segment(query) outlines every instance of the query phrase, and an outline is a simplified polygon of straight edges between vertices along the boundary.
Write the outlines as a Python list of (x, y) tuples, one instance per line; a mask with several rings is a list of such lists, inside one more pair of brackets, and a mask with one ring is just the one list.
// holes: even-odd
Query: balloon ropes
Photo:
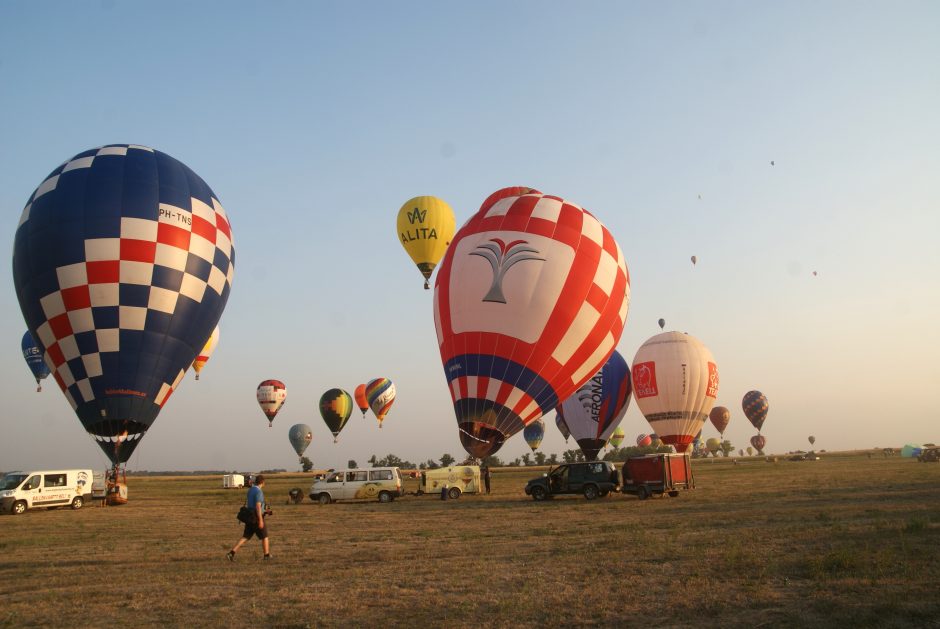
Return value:
[(545, 423), (540, 419), (531, 423), (524, 428), (523, 435), (525, 440), (533, 452), (540, 446), (545, 434)]
[(299, 458), (303, 457), (304, 452), (312, 441), (312, 430), (307, 424), (295, 424), (289, 429), (288, 438)]
[(742, 401), (742, 408), (746, 417), (757, 430), (759, 435), (766, 418), (769, 410), (769, 403), (767, 398), (759, 391), (754, 390), (745, 394)]
[(639, 408), (664, 443), (672, 446), (680, 453), (686, 452), (694, 437), (701, 429), (718, 394), (719, 380), (718, 369), (710, 351), (696, 337), (678, 332), (658, 334), (645, 342), (638, 350), (633, 362), (633, 378), (634, 392)]
[(370, 381), (366, 385), (366, 397), (370, 407), (379, 422), (379, 427), (381, 428), (383, 420), (394, 402), (396, 395), (396, 391), (394, 383), (387, 378), (378, 378)]
[(256, 397), (257, 401), (269, 423), (269, 427), (273, 426), (273, 421), (282, 406), (286, 401), (287, 391), (285, 384), (278, 380), (271, 379), (261, 382), (258, 386), (256, 392)]
[(629, 303), (629, 277), (622, 251), (606, 227), (584, 209), (564, 199), (532, 191), (520, 194), (518, 189), (505, 189), (495, 192), (459, 230), (442, 261), (435, 281), (434, 318), (444, 373), (450, 389), (461, 443), (469, 455), (479, 459), (497, 452), (508, 438), (556, 407), (598, 371), (616, 347), (625, 324)]
[(626, 414), (632, 391), (629, 368), (620, 353), (615, 350), (603, 367), (571, 396), (563, 402), (558, 411), (562, 413), (572, 435), (575, 439), (588, 461), (596, 460), (597, 456)]
[(319, 407), (321, 415), (325, 423), (333, 435), (335, 444), (337, 442), (339, 434), (342, 430), (350, 416), (353, 408), (353, 401), (351, 396), (344, 390), (338, 388), (334, 388), (325, 392), (321, 397), (319, 403)]
[(37, 386), (36, 392), (42, 392), (41, 381), (50, 375), (50, 371), (44, 360), (44, 351), (34, 340), (31, 333), (27, 330), (22, 338), (21, 345), (23, 356), (35, 379)]
[(14, 240), (13, 277), (16, 292), (28, 329), (44, 350), (47, 367), (86, 431), (91, 434), (116, 468), (126, 462), (173, 393), (218, 322), (229, 296), (234, 269), (234, 250), (229, 220), (217, 196), (197, 174), (170, 156), (142, 145), (111, 145), (85, 151), (62, 163), (36, 188), (23, 210)]
[(364, 419), (369, 408), (369, 404), (366, 395), (366, 384), (359, 384), (354, 391), (354, 398), (357, 405), (362, 414)]
[(200, 372), (208, 361), (218, 344), (220, 331), (218, 325), (217, 325), (210, 336), (208, 340), (193, 362), (193, 368), (196, 374), (194, 379), (199, 380)]
[(441, 199), (431, 196), (419, 196), (409, 200), (400, 208), (397, 219), (397, 231), (402, 245), (425, 278), (424, 289), (430, 289), (429, 282), (433, 270), (444, 254), (454, 235), (455, 227), (455, 218), (451, 207)]

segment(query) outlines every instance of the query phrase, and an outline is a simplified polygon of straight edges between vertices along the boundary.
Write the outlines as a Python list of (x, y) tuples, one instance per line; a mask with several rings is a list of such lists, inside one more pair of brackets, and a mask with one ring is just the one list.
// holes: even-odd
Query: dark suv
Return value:
[(618, 473), (612, 463), (605, 461), (594, 461), (565, 464), (550, 469), (548, 473), (538, 478), (530, 480), (525, 487), (525, 493), (532, 496), (534, 500), (540, 501), (562, 494), (583, 494), (587, 500), (591, 500), (600, 496), (606, 496), (612, 491), (617, 491), (620, 484)]
[(918, 458), (919, 462), (940, 462), (940, 448), (936, 447), (930, 447), (928, 448), (924, 448)]

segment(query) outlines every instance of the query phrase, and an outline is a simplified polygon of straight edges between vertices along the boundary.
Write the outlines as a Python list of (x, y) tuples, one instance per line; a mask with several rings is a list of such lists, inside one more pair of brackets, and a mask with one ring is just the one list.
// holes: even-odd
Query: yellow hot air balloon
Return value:
[(402, 245), (425, 278), (424, 288), (429, 290), (429, 280), (434, 268), (443, 256), (455, 233), (455, 219), (452, 209), (445, 201), (433, 196), (420, 196), (411, 199), (404, 204), (399, 211), (397, 219), (397, 229)]
[(200, 373), (214, 351), (219, 341), (219, 326), (217, 325), (203, 348), (193, 361), (192, 366), (195, 372), (195, 379), (199, 380)]

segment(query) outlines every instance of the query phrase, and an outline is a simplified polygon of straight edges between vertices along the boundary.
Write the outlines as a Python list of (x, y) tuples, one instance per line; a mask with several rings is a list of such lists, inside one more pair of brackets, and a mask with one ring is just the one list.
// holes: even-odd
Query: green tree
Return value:
[(427, 469), (437, 469), (439, 466), (437, 462), (429, 458), (425, 464), (425, 465)]
[(356, 461), (351, 459), (347, 461), (347, 467), (350, 469), (354, 469), (358, 467), (358, 465)]
[(449, 454), (445, 453), (440, 457), (440, 461), (441, 467), (449, 467), (455, 462), (455, 458)]
[(557, 465), (558, 463), (558, 457), (556, 453), (552, 453), (549, 457), (547, 461), (548, 464), (553, 465)]
[(481, 464), (491, 468), (494, 467), (503, 467), (504, 463), (495, 455), (490, 455), (482, 459)]
[(540, 466), (545, 464), (546, 460), (546, 456), (542, 451), (537, 451), (534, 455), (535, 464)]
[(374, 453), (367, 462), (373, 467), (378, 467), (378, 462), (377, 457)]
[(726, 457), (733, 453), (735, 448), (734, 447), (730, 440), (724, 440), (721, 444), (721, 450), (724, 456)]
[(528, 466), (532, 465), (531, 454), (529, 453), (525, 453), (521, 458), (522, 462), (524, 466)]
[(304, 456), (305, 457), (301, 457), (300, 462), (301, 463), (303, 472), (310, 472), (313, 468), (313, 463), (308, 457)]

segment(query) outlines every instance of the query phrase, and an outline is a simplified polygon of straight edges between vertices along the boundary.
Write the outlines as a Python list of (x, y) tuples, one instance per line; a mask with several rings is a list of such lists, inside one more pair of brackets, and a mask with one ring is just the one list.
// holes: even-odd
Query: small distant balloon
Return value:
[(693, 255), (692, 257), (691, 255), (691, 261), (693, 265), (696, 265), (697, 263), (697, 256)]
[(192, 366), (195, 373), (195, 379), (199, 380), (201, 370), (202, 370), (214, 351), (219, 341), (220, 330), (218, 325), (217, 325), (202, 349), (193, 361)]
[(545, 430), (545, 423), (540, 419), (531, 423), (524, 428), (523, 435), (525, 440), (533, 452), (538, 448), (544, 438)]
[(269, 422), (269, 427), (273, 426), (273, 421), (282, 406), (286, 400), (287, 392), (285, 384), (278, 380), (271, 379), (261, 382), (258, 386), (256, 392), (256, 397), (257, 401)]
[(808, 438), (810, 445), (814, 445), (816, 440), (815, 436), (811, 435)]
[(766, 445), (766, 437), (760, 434), (751, 437), (750, 442), (753, 447), (758, 451), (758, 454), (763, 454), (763, 451)]
[(639, 434), (636, 439), (636, 443), (638, 447), (644, 447), (652, 445), (652, 439), (650, 435), (646, 434)]
[(775, 166), (775, 161), (773, 160), (771, 160), (770, 163), (771, 166)]
[(354, 398), (358, 407), (362, 414), (363, 418), (365, 418), (367, 410), (369, 410), (369, 403), (366, 394), (366, 384), (359, 384), (354, 391)]
[(312, 440), (312, 430), (307, 424), (294, 424), (289, 430), (288, 438), (298, 457), (302, 457), (304, 452)]
[(366, 396), (369, 404), (379, 423), (380, 428), (385, 417), (395, 400), (396, 394), (396, 389), (392, 381), (387, 378), (377, 378), (370, 381), (366, 384)]
[(567, 443), (570, 437), (570, 431), (568, 427), (565, 419), (561, 412), (556, 410), (556, 425)]
[(44, 360), (44, 351), (35, 341), (30, 331), (28, 329), (22, 338), (21, 347), (24, 358), (34, 377), (37, 385), (36, 392), (41, 392), (41, 381), (50, 375), (50, 371)]
[(325, 423), (333, 435), (335, 444), (337, 442), (339, 434), (345, 425), (351, 413), (353, 406), (353, 401), (351, 396), (345, 391), (339, 388), (332, 388), (325, 392), (320, 398), (319, 405), (321, 415)]
[(813, 271), (812, 274), (815, 278), (817, 275), (817, 271)]
[(665, 324), (665, 320), (662, 318), (661, 317), (658, 321), (658, 324), (661, 329), (664, 329)]

